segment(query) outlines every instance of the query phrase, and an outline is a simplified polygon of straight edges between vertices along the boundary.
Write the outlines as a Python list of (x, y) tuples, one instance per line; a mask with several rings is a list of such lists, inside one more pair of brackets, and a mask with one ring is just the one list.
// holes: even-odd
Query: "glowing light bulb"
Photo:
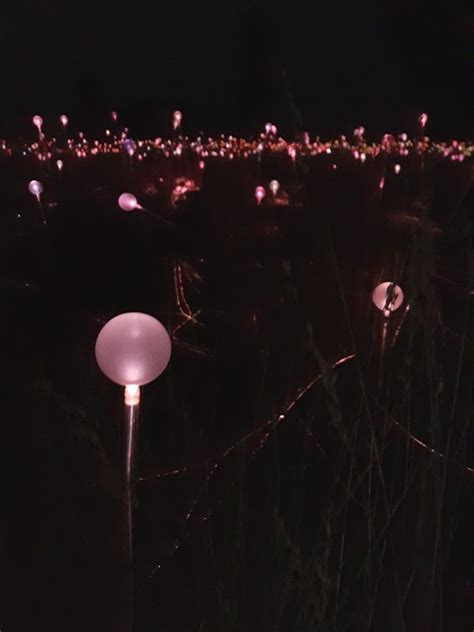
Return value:
[(265, 131), (267, 135), (270, 135), (272, 131), (273, 125), (270, 123), (266, 123), (265, 127)]
[(280, 187), (280, 183), (276, 180), (272, 180), (269, 185), (269, 188), (273, 195), (274, 196), (276, 196), (278, 192)]
[(64, 165), (62, 160), (57, 160), (56, 165), (58, 169), (59, 172), (63, 171), (62, 170)]
[(34, 125), (34, 127), (35, 125), (40, 133), (43, 125), (43, 120), (41, 116), (37, 115), (35, 115), (32, 120)]
[(152, 316), (140, 313), (126, 313), (115, 317), (102, 328), (97, 339), (95, 350), (96, 359), (100, 369), (110, 380), (127, 388), (126, 397), (131, 401), (136, 401), (139, 396), (139, 387), (156, 379), (166, 368), (169, 362), (171, 354), (171, 343), (170, 338), (164, 326)]
[(119, 196), (118, 203), (122, 210), (128, 212), (133, 211), (137, 209), (142, 209), (138, 203), (137, 198), (133, 194), (129, 193), (124, 193)]
[(271, 129), (271, 133), (274, 137), (275, 136), (277, 135), (277, 127), (274, 125), (272, 125)]
[(260, 186), (257, 186), (255, 192), (255, 196), (257, 200), (257, 204), (260, 205), (262, 201), (266, 194), (264, 187)]
[(385, 317), (389, 317), (392, 312), (397, 310), (403, 303), (404, 299), (404, 294), (401, 288), (393, 282), (383, 282), (374, 289), (372, 296), (373, 303), (379, 310), (383, 312)]
[(28, 188), (30, 193), (35, 196), (38, 200), (38, 202), (43, 191), (43, 186), (40, 181), (35, 180), (31, 180), (28, 186)]
[(60, 120), (60, 121), (64, 128), (65, 127), (68, 125), (68, 118), (65, 114), (61, 115)]
[(174, 130), (178, 129), (181, 125), (182, 119), (182, 113), (178, 110), (173, 113), (173, 128)]
[(401, 169), (401, 168), (400, 164), (395, 164), (394, 169), (395, 173), (398, 174), (400, 173)]
[(422, 113), (419, 117), (419, 122), (421, 127), (424, 128), (426, 125), (428, 120), (428, 116), (427, 113)]
[(288, 154), (293, 161), (294, 163), (296, 159), (296, 151), (295, 147), (291, 146), (288, 149)]

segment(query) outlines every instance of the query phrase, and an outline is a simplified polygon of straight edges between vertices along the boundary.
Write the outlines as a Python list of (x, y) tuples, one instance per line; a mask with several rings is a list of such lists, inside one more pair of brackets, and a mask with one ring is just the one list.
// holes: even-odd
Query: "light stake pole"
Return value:
[(386, 344), (387, 334), (389, 319), (393, 311), (395, 311), (403, 304), (404, 298), (403, 290), (397, 285), (389, 280), (378, 285), (374, 290), (372, 294), (372, 300), (374, 304), (383, 314), (384, 320), (383, 325), (381, 345), (380, 356), (379, 384), (381, 382)]
[(150, 315), (138, 312), (131, 312), (116, 316), (106, 323), (99, 333), (95, 348), (95, 356), (100, 369), (110, 380), (124, 387), (125, 447), (125, 456), (122, 469), (123, 475), (122, 501), (124, 536), (124, 554), (127, 570), (130, 605), (126, 630), (132, 632), (133, 627), (133, 491), (140, 398), (140, 387), (153, 381), (167, 368), (171, 354), (171, 341), (165, 327), (156, 319)]

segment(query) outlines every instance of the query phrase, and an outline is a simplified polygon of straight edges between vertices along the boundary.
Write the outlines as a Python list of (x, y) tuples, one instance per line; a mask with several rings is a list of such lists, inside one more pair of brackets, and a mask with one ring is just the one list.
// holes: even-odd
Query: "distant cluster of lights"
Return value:
[[(35, 156), (39, 161), (48, 162), (63, 154), (82, 159), (101, 154), (111, 154), (126, 153), (132, 160), (142, 161), (157, 154), (167, 158), (195, 155), (199, 162), (199, 167), (204, 169), (206, 159), (217, 158), (232, 160), (237, 159), (261, 158), (265, 154), (287, 154), (291, 161), (296, 162), (298, 158), (311, 156), (351, 154), (354, 159), (363, 163), (382, 155), (405, 157), (412, 155), (433, 155), (461, 162), (474, 155), (474, 145), (470, 142), (455, 140), (448, 143), (432, 141), (424, 132), (429, 116), (425, 113), (421, 114), (418, 120), (420, 134), (417, 139), (410, 139), (405, 132), (396, 136), (386, 133), (379, 142), (369, 143), (365, 137), (365, 128), (361, 126), (354, 129), (351, 140), (342, 135), (336, 139), (324, 141), (317, 137), (312, 140), (306, 131), (300, 141), (290, 142), (279, 136), (277, 127), (271, 123), (266, 124), (263, 132), (255, 139), (246, 139), (222, 135), (217, 138), (190, 138), (181, 134), (183, 115), (179, 110), (172, 115), (174, 138), (165, 140), (161, 138), (137, 140), (129, 138), (129, 129), (125, 127), (119, 132), (114, 133), (109, 129), (105, 129), (105, 138), (88, 140), (82, 131), (73, 138), (68, 136), (69, 118), (64, 114), (60, 116), (59, 122), (63, 132), (63, 138), (47, 138), (43, 130), (44, 122), (40, 115), (35, 115), (32, 121), (38, 132), (38, 141), (22, 146), (2, 140), (0, 147), (3, 154), (12, 155)], [(117, 113), (113, 111), (111, 117), (115, 127), (118, 119)], [(399, 163), (395, 170), (398, 174), (401, 168)]]
[[(31, 119), (38, 132), (38, 141), (21, 147), (2, 141), (0, 145), (0, 155), (15, 156), (20, 152), (23, 157), (33, 157), (49, 166), (53, 160), (59, 173), (63, 171), (66, 158), (84, 159), (106, 154), (121, 154), (127, 156), (131, 168), (133, 162), (159, 156), (165, 158), (194, 158), (199, 172), (205, 169), (207, 160), (261, 159), (269, 155), (287, 155), (291, 164), (302, 158), (318, 156), (331, 156), (330, 169), (338, 170), (337, 159), (348, 156), (363, 165), (369, 160), (376, 160), (379, 156), (391, 158), (391, 168), (396, 176), (402, 171), (401, 160), (409, 156), (432, 156), (460, 163), (474, 155), (474, 145), (469, 142), (454, 140), (449, 143), (433, 141), (423, 134), (429, 117), (425, 112), (418, 117), (419, 134), (417, 139), (411, 140), (405, 132), (398, 135), (384, 134), (380, 142), (368, 143), (365, 138), (365, 129), (362, 125), (353, 130), (353, 138), (349, 141), (344, 135), (334, 140), (323, 141), (318, 137), (313, 141), (306, 131), (300, 141), (290, 142), (279, 136), (277, 127), (271, 123), (267, 123), (257, 139), (245, 139), (222, 135), (218, 139), (197, 137), (193, 140), (181, 134), (183, 116), (180, 111), (174, 111), (172, 118), (174, 138), (165, 140), (161, 138), (137, 140), (130, 138), (128, 127), (114, 134), (109, 129), (105, 129), (105, 140), (96, 139), (89, 141), (81, 131), (76, 138), (68, 138), (67, 129), (69, 122), (67, 115), (61, 115), (58, 120), (63, 131), (62, 143), (55, 137), (47, 139), (43, 131), (44, 120), (39, 114)], [(171, 205), (176, 206), (188, 193), (199, 189), (195, 180), (188, 178), (177, 178), (171, 193)], [(289, 203), (287, 194), (280, 189), (280, 183), (273, 179), (267, 186), (271, 194), (267, 203), (273, 205), (285, 205)], [(124, 193), (119, 199), (119, 207), (125, 211), (144, 210), (132, 193)], [(267, 188), (261, 184), (255, 188), (254, 194), (258, 207), (267, 196)], [(43, 186), (37, 181), (31, 181), (30, 192), (40, 201)], [(385, 184), (385, 173), (379, 180), (379, 189), (383, 191)], [(116, 128), (118, 114), (112, 111), (111, 118)]]

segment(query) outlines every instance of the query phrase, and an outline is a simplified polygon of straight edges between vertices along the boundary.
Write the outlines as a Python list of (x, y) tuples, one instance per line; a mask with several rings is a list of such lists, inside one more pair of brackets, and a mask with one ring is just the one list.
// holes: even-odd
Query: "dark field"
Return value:
[[(204, 171), (192, 159), (152, 159), (132, 168), (120, 155), (65, 161), (64, 173), (32, 161), (4, 160), (0, 169), (1, 382), (3, 411), (0, 433), (3, 497), (0, 527), (1, 629), (6, 631), (57, 630), (97, 632), (126, 630), (128, 569), (121, 563), (123, 527), (120, 523), (118, 470), (122, 455), (122, 394), (95, 365), (94, 344), (103, 322), (123, 311), (145, 311), (160, 319), (173, 337), (172, 362), (163, 376), (144, 389), (139, 445), (135, 514), (135, 630), (176, 632), (287, 631), (471, 630), (474, 624), (474, 569), (472, 487), (474, 460), (472, 426), (473, 313), (468, 278), (467, 194), (472, 177), (472, 160), (457, 164), (437, 158), (406, 157), (397, 176), (390, 161), (369, 159), (364, 165), (343, 157), (322, 156), (291, 163), (286, 157), (228, 161), (210, 158)], [(390, 317), (382, 354), (383, 317), (370, 300), (375, 285), (390, 279), (404, 289), (406, 303)], [(270, 192), (257, 207), (253, 191), (276, 177), (290, 204), (273, 206)], [(174, 207), (168, 202), (176, 177), (195, 179), (199, 188)], [(34, 177), (44, 184), (45, 227), (27, 186)], [(123, 191), (133, 191), (146, 211), (122, 212), (116, 202)]]

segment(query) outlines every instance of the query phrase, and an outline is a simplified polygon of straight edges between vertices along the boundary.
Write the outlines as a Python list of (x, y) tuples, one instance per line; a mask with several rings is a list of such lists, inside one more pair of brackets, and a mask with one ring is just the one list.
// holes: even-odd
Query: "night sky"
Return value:
[(77, 118), (77, 125), (102, 127), (107, 113), (115, 107), (137, 133), (149, 131), (178, 106), (184, 113), (188, 132), (217, 130), (254, 132), (269, 118), (287, 133), (308, 128), (314, 133), (339, 133), (363, 123), (375, 134), (389, 130), (411, 129), (418, 113), (429, 111), (431, 134), (470, 136), (474, 103), (472, 86), (474, 62), (474, 14), (451, 3), (441, 8), (427, 2), (365, 3), (309, 3), (305, 0), (273, 1), (229, 0), (225, 2), (155, 2), (106, 5), (88, 0), (72, 4), (55, 0), (24, 6), (16, 2), (8, 8), (0, 27), (0, 68), (2, 77), (1, 134), (22, 130), (36, 110), (51, 118), (64, 111)]

